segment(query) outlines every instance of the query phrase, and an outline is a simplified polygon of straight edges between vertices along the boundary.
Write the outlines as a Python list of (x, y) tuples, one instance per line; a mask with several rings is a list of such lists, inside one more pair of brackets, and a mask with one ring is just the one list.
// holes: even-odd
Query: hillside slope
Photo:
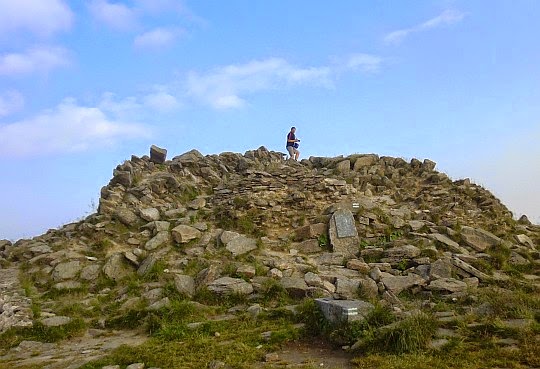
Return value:
[[(243, 154), (229, 153), (205, 156), (194, 150), (167, 161), (134, 156), (116, 168), (109, 184), (102, 188), (98, 211), (80, 222), (69, 224), (29, 240), (0, 241), (3, 268), (14, 276), (19, 269), (19, 281), (7, 281), (2, 287), (0, 326), (4, 365), (37, 365), (53, 368), (67, 367), (66, 361), (46, 361), (51, 349), (45, 342), (74, 339), (88, 333), (102, 337), (137, 328), (141, 337), (153, 337), (136, 348), (94, 349), (88, 359), (70, 362), (73, 369), (105, 355), (84, 368), (96, 368), (113, 363), (124, 365), (138, 361), (161, 367), (251, 367), (266, 357), (266, 366), (274, 366), (272, 353), (288, 341), (320, 335), (329, 342), (349, 348), (353, 356), (361, 352), (431, 352), (458, 349), (521, 367), (538, 365), (540, 301), (539, 296), (540, 228), (524, 219), (515, 222), (510, 211), (487, 190), (466, 180), (453, 181), (435, 169), (435, 162), (376, 156), (372, 154), (332, 158), (314, 157), (298, 162), (284, 160), (282, 154), (261, 148)], [(342, 323), (321, 324), (322, 315), (311, 298), (366, 302), (363, 323), (351, 323), (356, 330), (343, 328)], [(396, 337), (412, 321), (425, 326), (420, 338), (408, 346), (379, 341), (373, 337)], [(20, 356), (25, 342), (35, 342), (33, 358)], [(360, 368), (370, 356), (353, 360)], [(178, 348), (178, 342), (188, 342), (189, 350)], [(491, 342), (492, 346), (478, 348), (481, 341)], [(471, 360), (485, 360), (471, 355)]]

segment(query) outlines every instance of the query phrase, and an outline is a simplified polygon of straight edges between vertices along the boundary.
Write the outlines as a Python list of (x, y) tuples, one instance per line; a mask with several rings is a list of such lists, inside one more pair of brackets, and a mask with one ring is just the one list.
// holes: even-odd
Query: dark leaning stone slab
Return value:
[(334, 215), (335, 222), (337, 233), (338, 238), (355, 237), (357, 236), (357, 231), (354, 222), (354, 218), (350, 212), (341, 211), (337, 211)]

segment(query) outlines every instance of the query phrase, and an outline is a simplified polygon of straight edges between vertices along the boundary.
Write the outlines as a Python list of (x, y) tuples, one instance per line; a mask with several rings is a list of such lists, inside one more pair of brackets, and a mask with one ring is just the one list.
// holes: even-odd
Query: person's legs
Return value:
[(288, 146), (286, 147), (289, 154), (289, 158), (295, 158), (295, 150), (293, 146)]
[(295, 150), (295, 160), (297, 161), (299, 157), (300, 153), (296, 148)]

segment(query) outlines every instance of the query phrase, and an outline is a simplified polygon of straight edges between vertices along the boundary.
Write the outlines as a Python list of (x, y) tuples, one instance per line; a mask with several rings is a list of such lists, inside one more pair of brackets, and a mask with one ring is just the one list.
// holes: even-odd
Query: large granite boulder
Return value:
[(157, 164), (162, 164), (166, 161), (167, 150), (154, 145), (152, 145), (150, 149), (150, 161), (151, 161)]
[(193, 227), (186, 225), (179, 225), (171, 230), (174, 240), (178, 243), (186, 243), (192, 240), (200, 238), (202, 234), (199, 230)]
[(477, 251), (482, 252), (492, 246), (496, 246), (503, 241), (498, 237), (489, 232), (479, 228), (475, 228), (464, 226), (461, 231), (461, 236), (465, 243)]

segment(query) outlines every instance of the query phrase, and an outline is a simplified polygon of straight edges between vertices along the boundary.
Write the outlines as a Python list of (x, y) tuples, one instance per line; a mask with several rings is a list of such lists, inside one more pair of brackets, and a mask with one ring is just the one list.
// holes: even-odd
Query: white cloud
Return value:
[(359, 71), (365, 73), (371, 73), (379, 71), (385, 59), (374, 55), (358, 53), (337, 61), (332, 64), (314, 67), (304, 67), (296, 66), (281, 58), (271, 58), (253, 61), (243, 64), (236, 64), (216, 68), (206, 73), (201, 74), (193, 71), (188, 74), (187, 81), (187, 95), (196, 100), (218, 109), (239, 108), (246, 105), (245, 95), (267, 90), (283, 89), (299, 85), (309, 85), (327, 88), (333, 87), (335, 80), (343, 73)]
[(170, 46), (178, 37), (182, 35), (183, 31), (182, 29), (176, 28), (166, 29), (168, 28), (156, 28), (137, 36), (134, 41), (134, 46), (138, 48), (160, 48)]
[(162, 91), (158, 91), (147, 95), (143, 97), (143, 102), (145, 106), (158, 112), (164, 113), (172, 111), (178, 109), (181, 105), (177, 98), (169, 93)]
[(39, 72), (47, 72), (55, 68), (65, 66), (69, 64), (69, 56), (67, 50), (61, 47), (53, 46), (40, 46), (38, 47), (31, 48), (22, 53), (12, 53), (0, 55), (0, 75), (11, 76), (29, 74)]
[(146, 127), (139, 124), (111, 119), (104, 111), (96, 107), (87, 107), (78, 105), (73, 99), (66, 99), (54, 109), (45, 111), (31, 118), (0, 126), (0, 155), (4, 157), (21, 157), (36, 156), (57, 153), (84, 151), (105, 146), (110, 146), (124, 140), (147, 137), (151, 134)]
[(210, 105), (215, 108), (236, 108), (245, 105), (245, 100), (239, 95), (253, 93), (258, 91), (276, 89), (301, 84), (308, 84), (328, 86), (332, 83), (331, 77), (332, 69), (328, 67), (311, 67), (305, 68), (297, 67), (280, 58), (271, 58), (263, 60), (250, 62), (243, 64), (226, 66), (217, 68), (205, 74), (200, 74), (196, 72), (189, 72), (187, 80), (187, 95)]
[(120, 30), (130, 30), (137, 26), (137, 15), (134, 9), (127, 6), (121, 3), (111, 3), (106, 0), (92, 0), (89, 6), (91, 12), (95, 18), (112, 28)]
[(0, 118), (11, 114), (21, 110), (24, 106), (24, 98), (22, 94), (17, 91), (7, 91), (3, 93), (0, 93)]
[(384, 59), (378, 56), (367, 54), (357, 53), (359, 54), (354, 54), (349, 57), (345, 64), (346, 68), (353, 70), (359, 70), (363, 72), (378, 72), (380, 69)]
[(30, 32), (41, 37), (47, 37), (57, 32), (70, 29), (74, 17), (72, 12), (63, 0), (0, 0), (0, 35), (8, 35), (12, 32), (17, 31), (25, 31)]
[(390, 44), (395, 44), (401, 42), (405, 38), (411, 34), (424, 31), (441, 26), (447, 25), (451, 25), (457, 23), (461, 21), (465, 18), (466, 14), (457, 10), (445, 10), (444, 12), (437, 16), (422, 23), (409, 28), (402, 29), (391, 32), (387, 34), (384, 38), (384, 42)]

